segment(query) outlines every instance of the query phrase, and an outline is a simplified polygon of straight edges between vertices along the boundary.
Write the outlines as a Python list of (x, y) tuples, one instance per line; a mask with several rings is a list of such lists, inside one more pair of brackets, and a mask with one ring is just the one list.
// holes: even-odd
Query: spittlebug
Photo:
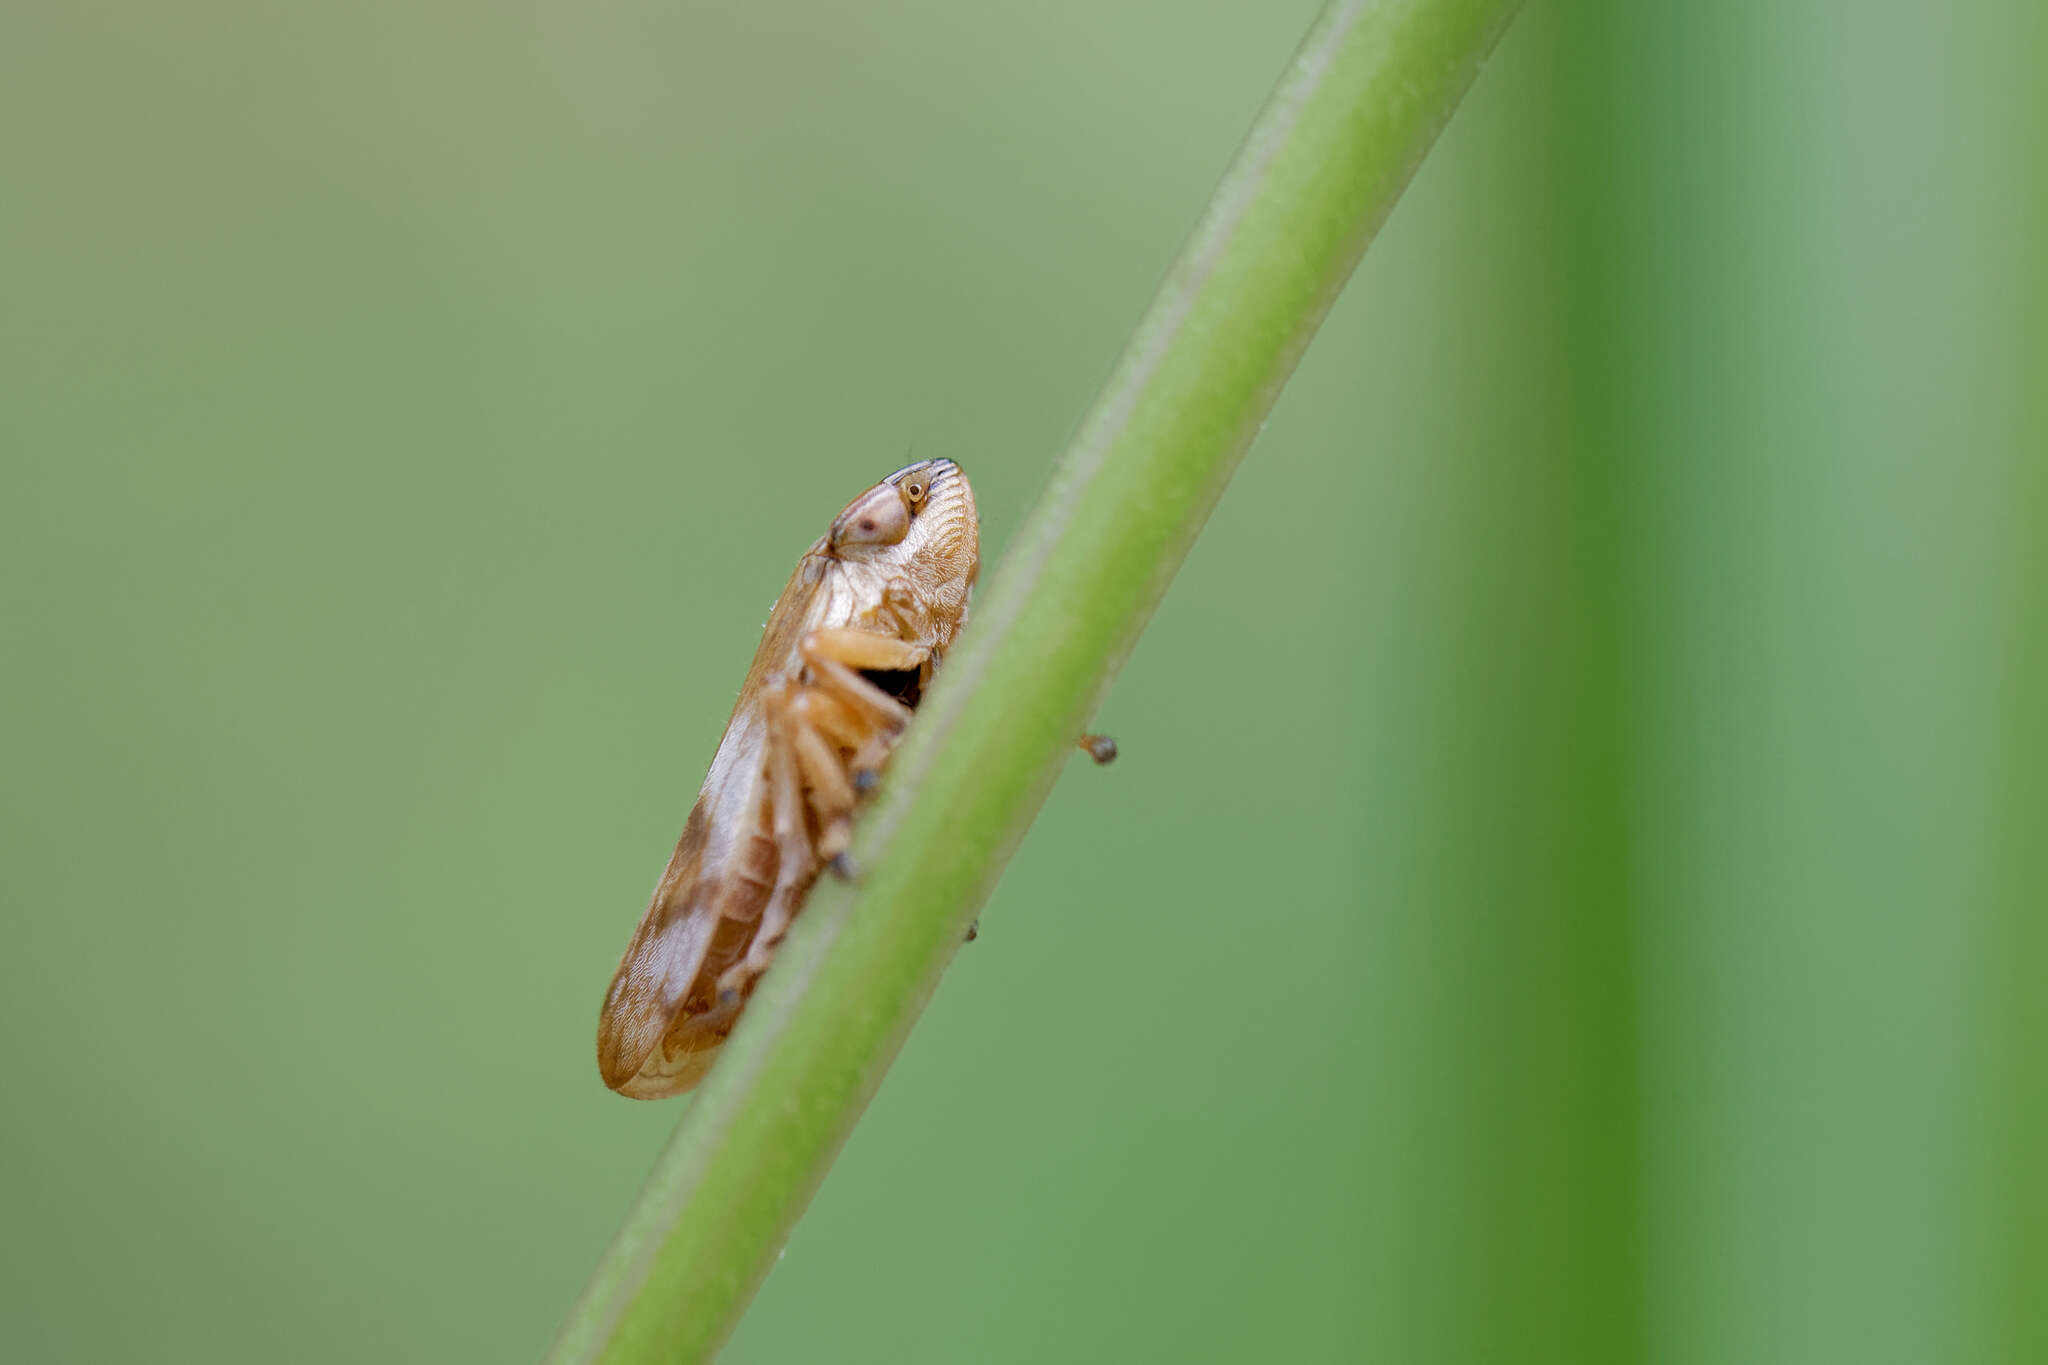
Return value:
[(870, 789), (963, 624), (979, 566), (977, 513), (970, 484), (954, 462), (936, 458), (904, 467), (853, 499), (799, 561), (771, 614), (720, 745), (673, 854), (605, 995), (597, 1038), (599, 1070), (608, 1086), (630, 1097), (658, 1098), (690, 1090), (706, 1073), (823, 867), (845, 854), (852, 814)]

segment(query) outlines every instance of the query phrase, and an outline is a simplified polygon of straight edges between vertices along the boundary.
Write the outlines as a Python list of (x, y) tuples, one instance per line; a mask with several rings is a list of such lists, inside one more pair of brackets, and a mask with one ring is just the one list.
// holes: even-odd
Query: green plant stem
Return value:
[(704, 1360), (726, 1340), (894, 1056), (1317, 327), (1520, 0), (1338, 0), (1312, 28), (989, 588), (901, 749), (852, 850), (860, 881), (821, 884), (555, 1343), (555, 1362)]

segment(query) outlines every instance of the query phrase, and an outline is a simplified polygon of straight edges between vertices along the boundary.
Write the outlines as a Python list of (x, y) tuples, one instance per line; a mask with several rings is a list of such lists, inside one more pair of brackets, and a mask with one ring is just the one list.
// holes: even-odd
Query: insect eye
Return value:
[(913, 508), (923, 503), (928, 493), (927, 484), (921, 479), (915, 479), (904, 482), (903, 491)]
[(834, 523), (830, 533), (830, 542), (837, 547), (893, 545), (903, 540), (910, 529), (911, 511), (896, 489), (885, 484), (872, 489), (848, 507)]

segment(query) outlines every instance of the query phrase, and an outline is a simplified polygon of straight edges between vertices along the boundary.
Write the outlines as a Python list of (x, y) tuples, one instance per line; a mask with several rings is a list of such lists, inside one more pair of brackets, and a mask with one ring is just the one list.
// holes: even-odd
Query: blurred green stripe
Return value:
[(1621, 441), (1645, 480), (1635, 523), (1646, 738), (1641, 784), (1650, 956), (1646, 1018), (1654, 1356), (1676, 1361), (2009, 1360), (1987, 1330), (1988, 1249), (2003, 1211), (1982, 1159), (2002, 1105), (1989, 953), (2020, 890), (2006, 881), (2004, 767), (2015, 739), (2001, 659), (2010, 623), (1998, 605), (2019, 520), (2008, 515), (2000, 255), (1998, 98), (1985, 79), (2001, 37), (1990, 16), (1903, 5), (1868, 7), (1847, 23), (1838, 7), (1811, 3), (1605, 12), (1602, 78), (1619, 214)]
[(1387, 781), (1403, 788), (1412, 858), (1387, 872), (1398, 1020), (1422, 1057), (1378, 1063), (1400, 1137), (1384, 1149), (1390, 1301), (1381, 1327), (1389, 1358), (1942, 1361), (2044, 1359), (2042, 998), (2044, 633), (2042, 166), (2026, 131), (2048, 126), (2012, 41), (2020, 13), (1879, 7), (1851, 25), (1819, 3), (1682, 10), (1590, 2), (1525, 16), (1498, 74), (1518, 115), (1466, 170), (1514, 207), (1507, 221), (1465, 226), (1443, 250), (1442, 308), (1494, 324), (1446, 343), (1470, 399), (1446, 415), (1417, 504), (1409, 573), (1424, 592), (1389, 641), (1419, 654), (1417, 726)]
[(2004, 516), (2000, 602), (2009, 618), (2009, 640), (1994, 665), (2008, 671), (1995, 722), (2004, 728), (1999, 863), (2003, 913), (1995, 927), (1987, 1030), (1996, 1053), (1997, 1101), (1984, 1120), (1989, 1131), (1981, 1196), (1989, 1230), (1985, 1256), (1995, 1278), (1986, 1360), (2048, 1360), (2048, 1081), (2048, 248), (2048, 80), (2048, 10), (2030, 0), (2007, 0), (1996, 16), (2013, 38), (1986, 55), (1985, 68), (1996, 78), (2001, 119), (1993, 142), (2001, 178), (2011, 186), (1998, 247), (1982, 266), (2004, 280), (2001, 341), (2009, 361), (1999, 370), (2006, 429), (2001, 435), (2013, 490)]
[(1375, 1289), (1371, 1360), (1628, 1362), (1641, 1358), (1637, 953), (1629, 887), (1627, 604), (1622, 530), (1623, 469), (1607, 441), (1599, 305), (1604, 287), (1598, 149), (1590, 144), (1576, 26), (1539, 7), (1525, 13), (1461, 126), (1456, 179), (1430, 188), (1449, 197), (1415, 288), (1434, 323), (1421, 354), (1395, 357), (1392, 389), (1457, 379), (1426, 404), (1428, 426), (1406, 451), (1376, 425), (1361, 434), (1369, 455), (1406, 469), (1372, 530), (1405, 546), (1390, 604), (1366, 644), (1397, 686), (1369, 700), (1387, 712), (1373, 804), (1399, 825), (1368, 881), (1386, 922), (1375, 940), (1378, 1044), (1366, 1064), (1381, 1126), (1364, 1158), (1375, 1165), (1373, 1206), (1386, 1212), (1367, 1274)]

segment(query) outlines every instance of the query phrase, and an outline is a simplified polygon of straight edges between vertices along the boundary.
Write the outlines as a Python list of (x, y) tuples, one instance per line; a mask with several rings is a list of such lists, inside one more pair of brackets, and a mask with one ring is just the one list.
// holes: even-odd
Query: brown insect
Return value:
[(853, 499), (799, 561), (771, 614), (730, 720), (683, 833), (607, 991), (596, 1043), (605, 1084), (627, 1096), (654, 1099), (687, 1091), (703, 1078), (821, 870), (845, 853), (852, 815), (883, 767), (930, 680), (963, 625), (978, 566), (978, 523), (971, 487), (956, 465), (942, 458), (909, 465)]

